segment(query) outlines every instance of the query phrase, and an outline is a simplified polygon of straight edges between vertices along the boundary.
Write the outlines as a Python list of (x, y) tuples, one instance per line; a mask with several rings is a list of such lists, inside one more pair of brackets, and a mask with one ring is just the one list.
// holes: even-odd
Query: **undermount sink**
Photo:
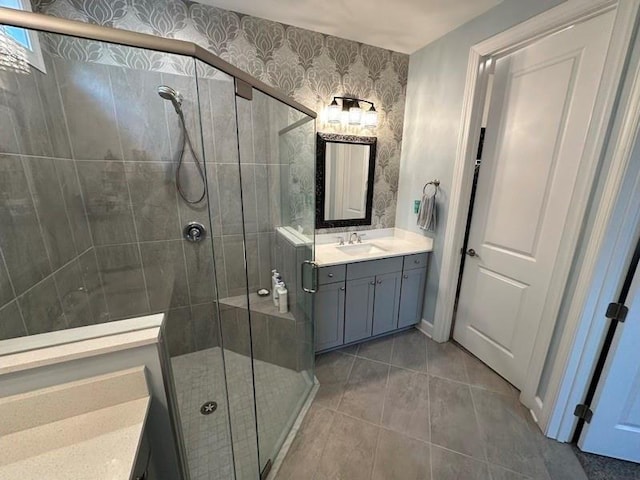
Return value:
[(358, 256), (358, 255), (383, 253), (388, 251), (374, 244), (370, 243), (363, 243), (361, 244), (350, 244), (338, 246), (336, 248), (349, 255)]

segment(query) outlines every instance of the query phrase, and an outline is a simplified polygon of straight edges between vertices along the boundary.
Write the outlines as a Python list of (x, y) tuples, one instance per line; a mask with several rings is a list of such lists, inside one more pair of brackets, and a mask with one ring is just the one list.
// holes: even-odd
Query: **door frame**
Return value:
[[(612, 36), (581, 162), (584, 175), (578, 180), (571, 203), (578, 206), (570, 212), (563, 236), (540, 327), (535, 342), (530, 366), (520, 400), (529, 408), (543, 430), (547, 430), (550, 406), (537, 396), (537, 391), (572, 262), (598, 166), (609, 131), (609, 127), (635, 28), (639, 5), (632, 0), (567, 0), (566, 2), (471, 47), (469, 57), (463, 104), (461, 128), (453, 172), (443, 251), (443, 260), (436, 303), (432, 336), (435, 341), (447, 341), (451, 335), (460, 263), (473, 178), (474, 163), (484, 107), (491, 56), (507, 54), (548, 35), (558, 32), (578, 21), (584, 21), (607, 11), (617, 10)], [(562, 336), (561, 345), (546, 397), (556, 398), (550, 395), (559, 387), (559, 371), (564, 371), (568, 350), (579, 321), (575, 304), (579, 299), (584, 304), (587, 286), (580, 283), (576, 289), (571, 311)], [(598, 251), (607, 220), (603, 201), (590, 234), (588, 252)], [(587, 255), (580, 269), (580, 277), (587, 275), (595, 269), (595, 255)], [(613, 194), (619, 184), (612, 180), (605, 185), (603, 200)], [(611, 170), (619, 169), (619, 163), (612, 163)], [(622, 162), (622, 158), (613, 158), (614, 162)]]

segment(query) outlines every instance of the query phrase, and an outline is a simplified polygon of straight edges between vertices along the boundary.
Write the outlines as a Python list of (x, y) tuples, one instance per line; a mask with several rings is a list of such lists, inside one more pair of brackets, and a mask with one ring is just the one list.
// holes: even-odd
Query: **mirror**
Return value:
[(377, 138), (373, 137), (317, 133), (316, 173), (316, 228), (328, 228), (367, 225), (371, 225), (376, 151)]

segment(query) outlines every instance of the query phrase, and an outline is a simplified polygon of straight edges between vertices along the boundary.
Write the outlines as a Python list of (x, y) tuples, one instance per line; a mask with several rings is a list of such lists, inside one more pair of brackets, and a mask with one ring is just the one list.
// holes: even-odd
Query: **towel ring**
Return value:
[(426, 193), (426, 190), (429, 185), (431, 185), (434, 187), (434, 191), (433, 195), (436, 195), (439, 189), (440, 181), (438, 180), (434, 180), (429, 182), (428, 182), (424, 185), (423, 190), (423, 195), (427, 194)]

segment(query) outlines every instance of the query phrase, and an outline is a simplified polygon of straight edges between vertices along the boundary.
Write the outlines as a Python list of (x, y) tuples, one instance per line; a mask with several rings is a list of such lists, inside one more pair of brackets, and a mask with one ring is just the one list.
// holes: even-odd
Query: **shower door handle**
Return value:
[[(307, 293), (316, 293), (318, 284), (318, 267), (317, 263), (311, 260), (305, 260), (301, 265), (301, 282), (303, 291)], [(310, 275), (311, 281), (311, 286), (307, 288), (305, 279), (308, 277), (304, 274), (311, 269)]]

